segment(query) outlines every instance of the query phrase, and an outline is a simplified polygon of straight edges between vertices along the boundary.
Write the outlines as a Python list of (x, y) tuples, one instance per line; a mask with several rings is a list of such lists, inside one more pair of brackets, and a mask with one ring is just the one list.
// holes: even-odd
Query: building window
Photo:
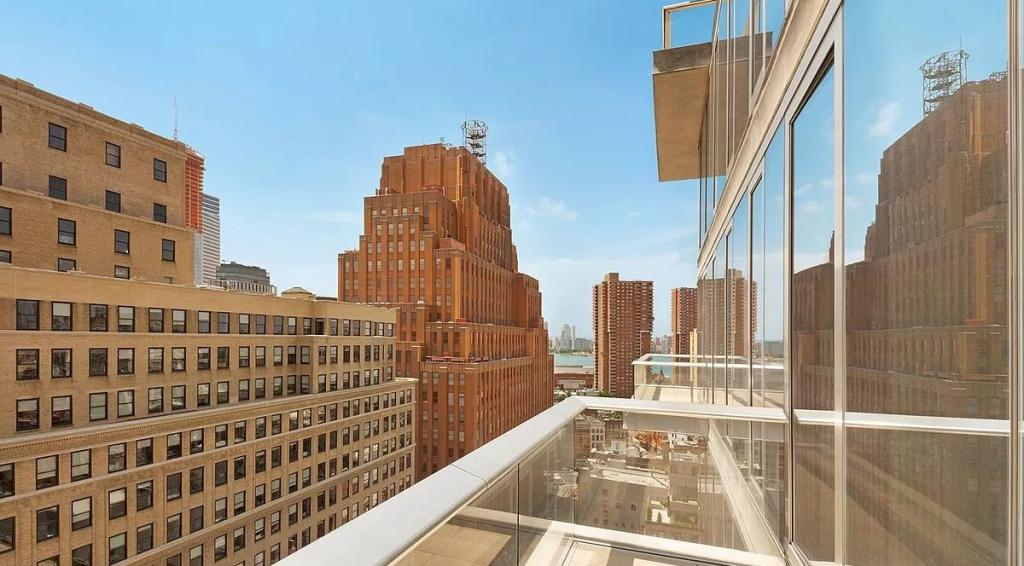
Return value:
[(48, 128), (48, 147), (62, 151), (67, 151), (67, 129), (59, 124), (49, 123)]
[(67, 179), (55, 176), (49, 176), (48, 191), (48, 195), (52, 198), (63, 200), (67, 200)]
[(137, 528), (137, 536), (136, 553), (143, 553), (153, 548), (153, 527), (152, 523), (150, 523)]
[(117, 371), (118, 375), (129, 375), (134, 374), (134, 348), (119, 348), (117, 351)]
[(72, 425), (72, 398), (69, 396), (60, 396), (51, 398), (51, 426), (55, 428)]
[(130, 268), (126, 266), (115, 265), (114, 270), (114, 277), (122, 279), (130, 279)]
[(35, 463), (36, 471), (36, 483), (35, 488), (39, 490), (57, 486), (59, 482), (58, 458), (56, 455), (37, 458)]
[(186, 350), (184, 347), (174, 347), (171, 351), (172, 355), (171, 362), (171, 372), (185, 371), (186, 367), (186, 360), (185, 362)]
[(117, 414), (119, 418), (134, 416), (134, 390), (122, 390), (117, 392)]
[(211, 361), (210, 360), (210, 347), (197, 347), (197, 369), (202, 370), (209, 370)]
[(108, 142), (106, 142), (105, 157), (105, 161), (106, 165), (118, 168), (121, 168), (121, 146)]
[(211, 327), (211, 313), (208, 311), (197, 311), (197, 317), (198, 333), (210, 333)]
[(16, 431), (37, 430), (39, 427), (39, 401), (36, 397), (32, 399), (20, 399), (16, 401)]
[(17, 330), (39, 330), (39, 301), (35, 300), (30, 300), (18, 299), (16, 302), (16, 326)]
[(73, 327), (72, 320), (72, 307), (71, 303), (63, 302), (53, 302), (51, 305), (51, 329), (55, 331), (71, 331)]
[(126, 496), (126, 488), (119, 488), (108, 492), (108, 519), (113, 519), (125, 516), (127, 511)]
[(119, 332), (134, 332), (135, 307), (131, 306), (118, 306), (118, 325), (117, 327)]
[(167, 163), (159, 159), (154, 158), (153, 163), (153, 169), (154, 179), (161, 182), (167, 182)]
[(54, 506), (38, 510), (36, 514), (36, 539), (38, 543), (59, 536), (59, 506)]
[(153, 438), (144, 438), (136, 441), (136, 466), (144, 466), (153, 463)]
[(167, 210), (166, 205), (155, 203), (153, 205), (153, 220), (157, 222), (166, 223), (167, 221)]
[(104, 391), (99, 393), (90, 393), (89, 402), (89, 415), (90, 421), (107, 420), (107, 395)]
[(90, 319), (89, 326), (89, 331), (107, 331), (108, 311), (108, 306), (99, 304), (90, 304), (89, 309), (89, 315)]
[(91, 449), (86, 449), (80, 451), (72, 452), (71, 457), (71, 481), (80, 481), (91, 477)]
[(39, 379), (39, 349), (16, 349), (16, 380), (35, 380)]
[(57, 240), (59, 244), (69, 245), (73, 246), (76, 245), (76, 223), (74, 220), (59, 218), (58, 221), (58, 236)]
[(116, 229), (114, 231), (114, 252), (121, 254), (130, 254), (130, 233), (127, 231)]
[(153, 483), (152, 480), (138, 483), (136, 487), (136, 492), (137, 512), (152, 507), (153, 503)]
[(89, 375), (90, 377), (107, 375), (107, 349), (103, 348), (89, 348)]
[(15, 517), (8, 517), (0, 520), (0, 553), (5, 553), (15, 549)]
[(177, 539), (181, 537), (181, 514), (175, 514), (168, 517), (166, 521), (166, 541), (169, 542)]
[(67, 348), (62, 348), (58, 349), (51, 349), (51, 378), (68, 378), (72, 377), (72, 350)]
[(91, 496), (73, 501), (71, 507), (72, 511), (71, 522), (71, 526), (73, 531), (88, 527), (92, 525), (91, 514)]
[(73, 549), (71, 555), (71, 566), (92, 566), (93, 562), (92, 557), (92, 548), (91, 544), (87, 544), (80, 547)]
[(148, 413), (151, 414), (161, 413), (164, 409), (163, 398), (163, 387), (155, 387), (148, 390)]
[(105, 210), (113, 212), (121, 212), (121, 194), (115, 191), (105, 190)]
[(172, 311), (172, 333), (186, 333), (186, 313), (184, 310), (174, 309)]
[(175, 241), (167, 239), (162, 239), (162, 246), (161, 250), (162, 256), (162, 260), (164, 261), (175, 262)]
[(127, 532), (123, 532), (109, 537), (108, 550), (108, 564), (114, 564), (126, 560), (127, 556)]
[(190, 525), (190, 533), (196, 532), (202, 529), (204, 525), (204, 510), (202, 505), (192, 508), (189, 513)]
[(15, 488), (14, 465), (12, 462), (7, 464), (0, 465), (0, 498), (4, 498), (12, 496), (15, 494)]
[(186, 386), (182, 385), (177, 385), (171, 387), (171, 410), (182, 410), (186, 408)]
[(166, 458), (167, 460), (178, 458), (182, 456), (182, 433), (174, 433), (166, 436)]
[(12, 235), (12, 209), (8, 207), (0, 207), (0, 235)]
[(160, 308), (148, 308), (149, 328), (149, 332), (155, 332), (159, 333), (164, 331), (164, 310)]
[(226, 333), (230, 333), (230, 313), (220, 312), (217, 315), (217, 333), (225, 334)]
[(148, 373), (162, 373), (164, 370), (163, 355), (164, 350), (160, 347), (153, 347), (148, 349)]
[(125, 470), (127, 466), (127, 451), (126, 444), (122, 443), (108, 445), (108, 473), (112, 473)]
[[(60, 256), (57, 260), (57, 271), (64, 272), (75, 271), (77, 267), (76, 259), (66, 258), (60, 258)], [(7, 263), (10, 263), (9, 256)]]

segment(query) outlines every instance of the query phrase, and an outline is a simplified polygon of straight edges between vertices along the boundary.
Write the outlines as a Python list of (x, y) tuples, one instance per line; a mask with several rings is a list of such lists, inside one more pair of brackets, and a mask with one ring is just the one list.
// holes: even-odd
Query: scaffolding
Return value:
[(481, 163), (486, 164), (486, 149), (487, 125), (482, 120), (467, 120), (461, 125), (464, 136), (464, 145), (470, 153), (479, 159)]
[(943, 100), (958, 90), (966, 81), (968, 53), (961, 49), (940, 53), (930, 58), (920, 67), (923, 77), (923, 112), (925, 116), (936, 110)]

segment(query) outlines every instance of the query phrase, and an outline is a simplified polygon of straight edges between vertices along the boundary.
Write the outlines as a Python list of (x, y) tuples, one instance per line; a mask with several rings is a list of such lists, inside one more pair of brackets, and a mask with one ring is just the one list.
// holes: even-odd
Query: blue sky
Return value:
[(5, 9), (5, 31), (0, 36), (0, 73), (29, 80), (42, 88), (170, 137), (173, 128), (172, 97), (178, 100), (180, 138), (207, 156), (206, 190), (222, 199), (222, 259), (264, 265), (280, 288), (299, 284), (321, 294), (336, 295), (336, 253), (356, 246), (361, 229), (362, 199), (377, 187), (382, 156), (400, 153), (404, 146), (460, 138), (459, 124), (467, 117), (486, 120), (490, 128), (489, 164), (511, 190), (514, 240), (519, 249), (520, 269), (540, 279), (545, 316), (554, 330), (563, 322), (576, 323), (579, 336), (591, 335), (590, 287), (607, 271), (656, 282), (656, 333), (668, 333), (669, 288), (694, 283), (696, 248), (696, 189), (690, 184), (657, 182), (651, 86), (651, 52), (660, 45), (660, 0), (622, 2), (325, 2), (261, 7), (249, 2), (175, 2), (171, 8), (143, 2), (16, 2)]

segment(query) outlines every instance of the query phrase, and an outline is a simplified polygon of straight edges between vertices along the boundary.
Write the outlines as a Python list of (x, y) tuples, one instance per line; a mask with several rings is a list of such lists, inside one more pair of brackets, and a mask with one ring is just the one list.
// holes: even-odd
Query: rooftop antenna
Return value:
[(925, 117), (937, 109), (943, 100), (957, 91), (966, 81), (968, 53), (962, 49), (959, 49), (940, 53), (929, 58), (920, 68), (923, 78), (922, 98), (923, 102), (923, 112)]
[(176, 95), (173, 99), (173, 138), (176, 142), (178, 139), (178, 109)]
[(461, 126), (464, 136), (464, 145), (471, 154), (479, 159), (481, 163), (486, 164), (486, 149), (487, 125), (482, 120), (465, 120)]

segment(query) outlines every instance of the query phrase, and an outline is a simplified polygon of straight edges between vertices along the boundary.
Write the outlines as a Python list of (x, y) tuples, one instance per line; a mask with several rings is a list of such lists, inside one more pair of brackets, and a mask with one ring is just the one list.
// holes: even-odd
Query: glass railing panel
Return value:
[(576, 489), (576, 472), (574, 464), (574, 447), (573, 430), (571, 425), (559, 430), (539, 448), (521, 462), (518, 467), (519, 481), (519, 564), (559, 564), (568, 552), (573, 539), (572, 529), (574, 512), (573, 499)]
[(429, 535), (418, 541), (415, 545), (397, 564), (404, 566), (416, 566), (428, 564), (471, 564), (493, 566), (515, 566), (519, 563), (518, 470), (514, 468), (488, 487), (457, 513)]
[(682, 4), (667, 7), (664, 12), (664, 48), (674, 48), (700, 44), (712, 41), (715, 23), (716, 6), (714, 1), (708, 2), (699, 0), (688, 5)]
[[(755, 439), (750, 423), (641, 413), (585, 410), (575, 421), (575, 459), (578, 477), (575, 518), (578, 525), (780, 557), (778, 519), (784, 502), (784, 472), (782, 453), (782, 424), (777, 424), (768, 435), (761, 426)], [(756, 464), (753, 457), (755, 442), (759, 448)], [(766, 511), (776, 518), (766, 518)]]

